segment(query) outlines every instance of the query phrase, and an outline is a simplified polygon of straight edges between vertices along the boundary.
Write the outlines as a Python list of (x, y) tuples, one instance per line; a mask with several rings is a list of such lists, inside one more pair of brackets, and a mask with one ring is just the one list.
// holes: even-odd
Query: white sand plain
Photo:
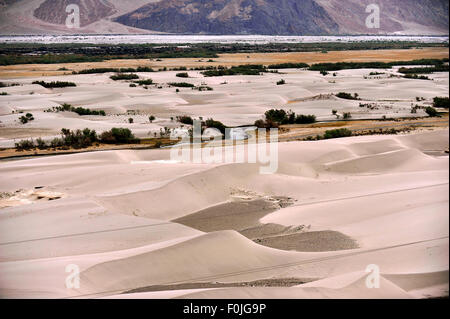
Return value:
[[(0, 209), (0, 296), (4, 298), (345, 298), (428, 298), (448, 295), (449, 245), (448, 196), (449, 168), (448, 156), (430, 156), (430, 152), (448, 149), (449, 139), (448, 129), (397, 136), (371, 136), (312, 142), (279, 143), (279, 171), (272, 175), (260, 175), (257, 164), (202, 164), (169, 162), (170, 150), (123, 150), (45, 157), (0, 163), (0, 192), (11, 193), (18, 191), (44, 191), (62, 195), (59, 199), (38, 198)], [(171, 221), (207, 208), (235, 200), (238, 193), (250, 197), (286, 196), (295, 200), (294, 204), (269, 213), (259, 222), (304, 228), (303, 233), (313, 235), (321, 231), (336, 231), (355, 240), (359, 248), (328, 251), (290, 251), (263, 246), (231, 229), (205, 233)], [(200, 283), (235, 283), (288, 278), (304, 279), (306, 283), (290, 287), (250, 287), (203, 288)], [(66, 288), (66, 266), (76, 264), (81, 272), (79, 289)], [(365, 272), (369, 265), (376, 265), (380, 269), (379, 288), (369, 288), (367, 284), (369, 273)], [(147, 291), (129, 294), (121, 293), (149, 286)], [(198, 283), (198, 288), (182, 288), (186, 283)], [(164, 286), (162, 290), (151, 290), (152, 286)], [(318, 245), (328, 245), (317, 236)]]

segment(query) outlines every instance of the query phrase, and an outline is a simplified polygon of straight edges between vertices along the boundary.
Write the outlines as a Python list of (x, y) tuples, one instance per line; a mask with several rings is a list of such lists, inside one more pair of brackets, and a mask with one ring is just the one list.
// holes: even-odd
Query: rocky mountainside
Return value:
[[(6, 34), (23, 33), (148, 33), (152, 32), (194, 34), (242, 34), (299, 35), (360, 34), (448, 34), (448, 20), (449, 0), (377, 0), (380, 10), (380, 28), (374, 29), (367, 28), (366, 21), (368, 14), (365, 9), (374, 0), (126, 0), (0, 0), (0, 33)], [(66, 8), (68, 4), (77, 4), (80, 8), (81, 30), (67, 29), (65, 23), (67, 16)]]
[(115, 20), (123, 24), (139, 28), (174, 33), (237, 34), (290, 34), (307, 35), (338, 33), (339, 27), (321, 6), (312, 0), (193, 0), (167, 0), (156, 3), (149, 4), (131, 13), (119, 17)]
[(51, 0), (45, 0), (34, 12), (34, 16), (37, 18), (49, 23), (60, 25), (65, 24), (67, 16), (66, 7), (71, 4), (78, 5), (80, 10), (80, 26), (85, 26), (116, 13), (114, 6), (106, 0), (57, 0), (59, 1)]

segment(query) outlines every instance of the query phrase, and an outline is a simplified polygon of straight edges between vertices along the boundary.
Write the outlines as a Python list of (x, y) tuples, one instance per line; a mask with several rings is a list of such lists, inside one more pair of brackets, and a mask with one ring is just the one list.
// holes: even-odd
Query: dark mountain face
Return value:
[(339, 27), (321, 6), (313, 0), (165, 0), (160, 2), (148, 4), (133, 12), (118, 17), (115, 21), (130, 26), (145, 29), (171, 33), (237, 34), (306, 35), (312, 35), (338, 33)]

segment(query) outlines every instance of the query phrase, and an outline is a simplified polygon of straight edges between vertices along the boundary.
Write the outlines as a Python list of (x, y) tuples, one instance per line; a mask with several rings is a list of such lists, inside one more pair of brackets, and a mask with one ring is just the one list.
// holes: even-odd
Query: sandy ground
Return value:
[[(97, 298), (428, 298), (448, 295), (448, 156), (426, 155), (431, 151), (440, 153), (449, 147), (449, 131), (445, 129), (431, 132), (392, 136), (369, 136), (311, 142), (279, 143), (279, 169), (274, 175), (261, 175), (257, 164), (214, 164), (176, 163), (168, 161), (170, 150), (123, 150), (76, 154), (3, 162), (0, 166), (2, 200), (8, 200), (15, 192), (57, 194), (59, 198), (29, 197), (19, 205), (0, 209), (0, 296), (8, 298)], [(67, 289), (67, 265), (77, 265), (81, 272), (79, 288)], [(380, 272), (380, 288), (367, 288), (368, 265), (378, 265)], [(263, 232), (254, 228), (269, 225)], [(236, 215), (242, 219), (242, 225), (238, 225)]]
[[(10, 148), (18, 139), (57, 136), (61, 128), (80, 129), (87, 127), (101, 132), (114, 127), (128, 127), (139, 137), (151, 137), (165, 127), (181, 128), (171, 117), (183, 114), (218, 120), (230, 126), (251, 124), (272, 107), (291, 109), (299, 114), (315, 114), (322, 124), (283, 127), (283, 136), (277, 146), (278, 169), (271, 175), (261, 175), (259, 163), (215, 163), (211, 157), (212, 148), (205, 149), (203, 162), (173, 161), (170, 149), (89, 149), (82, 153), (0, 161), (0, 298), (394, 298), (426, 298), (448, 296), (449, 248), (448, 244), (449, 168), (448, 155), (449, 143), (448, 116), (436, 119), (424, 118), (423, 110), (411, 114), (411, 105), (429, 106), (434, 96), (448, 96), (449, 73), (430, 74), (432, 81), (400, 79), (395, 68), (375, 77), (368, 76), (371, 69), (341, 71), (325, 77), (316, 72), (288, 69), (279, 74), (205, 78), (198, 72), (191, 72), (188, 79), (177, 78), (174, 72), (140, 73), (141, 79), (151, 78), (162, 87), (133, 88), (126, 82), (114, 82), (108, 78), (112, 74), (47, 76), (45, 81), (74, 81), (78, 87), (50, 90), (30, 83), (43, 78), (35, 75), (8, 79), (0, 75), (1, 81), (22, 84), (1, 89), (9, 94), (0, 96), (0, 148)], [(357, 131), (415, 126), (421, 130), (401, 135), (363, 136), (333, 140), (303, 141), (305, 136), (322, 132), (335, 125)], [(108, 116), (79, 116), (70, 112), (43, 112), (62, 103), (105, 110)], [(182, 88), (178, 93), (166, 84), (175, 80), (211, 86), (213, 91), (201, 92)], [(367, 270), (370, 265), (379, 269), (379, 288), (370, 288), (371, 274)], [(340, 114), (351, 111), (354, 121), (334, 123), (333, 108)], [(359, 93), (361, 101), (341, 100), (331, 94), (340, 92)], [(72, 268), (80, 270), (80, 286), (67, 287)], [(23, 111), (33, 113), (35, 120), (25, 125), (18, 122)], [(246, 159), (250, 146), (234, 149)], [(412, 119), (378, 121), (383, 116)], [(360, 107), (359, 103), (371, 103), (373, 108)], [(286, 79), (286, 85), (275, 85), (279, 79)], [(149, 114), (157, 118), (152, 124), (148, 121)], [(344, 55), (364, 57), (353, 51)]]
[[(260, 76), (235, 76), (206, 78), (197, 71), (189, 72), (190, 78), (184, 79), (177, 77), (174, 71), (138, 74), (142, 80), (151, 78), (157, 84), (147, 87), (130, 87), (129, 81), (112, 81), (109, 74), (47, 76), (45, 81), (69, 81), (77, 83), (77, 87), (57, 89), (47, 89), (31, 83), (44, 78), (31, 76), (8, 80), (0, 74), (0, 81), (7, 83), (19, 83), (20, 86), (1, 88), (0, 92), (9, 94), (0, 96), (0, 148), (13, 147), (18, 140), (41, 137), (48, 140), (58, 136), (61, 128), (76, 129), (92, 128), (100, 133), (113, 127), (126, 127), (131, 129), (136, 136), (143, 138), (152, 137), (166, 127), (173, 129), (180, 128), (181, 124), (170, 119), (182, 115), (189, 115), (195, 118), (213, 118), (229, 126), (250, 125), (262, 118), (265, 111), (274, 108), (292, 110), (298, 114), (314, 114), (319, 121), (332, 121), (338, 119), (331, 111), (336, 110), (341, 119), (344, 113), (351, 112), (353, 120), (408, 117), (426, 117), (423, 108), (412, 114), (410, 109), (416, 105), (423, 107), (431, 106), (434, 96), (448, 96), (449, 76), (446, 72), (432, 74), (429, 81), (398, 78), (397, 68), (385, 70), (374, 70), (368, 69), (339, 71), (335, 75), (322, 76), (317, 72), (292, 69), (280, 70), (280, 74), (267, 73)], [(108, 116), (82, 116), (69, 112), (44, 112), (63, 103), (98, 110), (104, 110)], [(184, 81), (196, 85), (207, 85), (214, 90), (201, 92), (188, 88), (180, 88), (178, 93), (168, 83)], [(345, 100), (332, 95), (341, 92), (358, 93), (361, 100)], [(32, 113), (35, 120), (24, 125), (18, 119), (26, 112)], [(383, 55), (378, 51), (370, 51), (376, 61), (378, 54), (388, 59), (390, 54)], [(373, 71), (385, 73), (378, 76), (368, 76)], [(285, 79), (286, 85), (275, 85), (281, 79)], [(154, 115), (157, 119), (150, 124), (149, 115)], [(119, 61), (114, 61), (115, 68), (121, 66)], [(356, 52), (342, 52), (351, 56)], [(134, 124), (128, 123), (129, 118), (133, 118)], [(57, 67), (46, 65), (42, 67)]]

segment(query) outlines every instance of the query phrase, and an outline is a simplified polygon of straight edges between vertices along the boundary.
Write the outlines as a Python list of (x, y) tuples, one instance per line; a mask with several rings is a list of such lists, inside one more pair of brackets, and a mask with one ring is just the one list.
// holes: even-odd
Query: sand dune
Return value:
[[(398, 136), (370, 136), (311, 142), (279, 143), (279, 171), (272, 175), (260, 175), (257, 164), (202, 164), (170, 162), (170, 150), (137, 150), (97, 152), (2, 162), (0, 186), (2, 203), (19, 194), (37, 191), (62, 194), (58, 199), (31, 197), (13, 207), (0, 209), (0, 293), (1, 297), (54, 298), (78, 297), (141, 298), (425, 298), (448, 295), (448, 157), (432, 155), (448, 148), (448, 130)], [(82, 272), (80, 289), (66, 289), (66, 265), (77, 264)], [(375, 264), (381, 269), (380, 289), (369, 289), (366, 284), (366, 267)], [(279, 284), (290, 280), (308, 283), (293, 287)], [(257, 281), (256, 287), (238, 285)], [(355, 244), (338, 246), (346, 240)], [(121, 294), (136, 289), (141, 293)], [(207, 217), (207, 223), (194, 217)]]

